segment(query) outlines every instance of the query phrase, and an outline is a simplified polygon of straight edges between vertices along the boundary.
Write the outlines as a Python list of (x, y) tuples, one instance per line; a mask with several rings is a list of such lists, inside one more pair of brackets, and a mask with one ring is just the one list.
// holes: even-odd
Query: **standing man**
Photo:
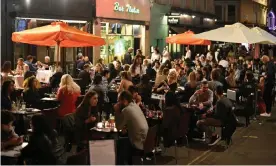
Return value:
[(261, 114), (261, 116), (270, 117), (271, 115), (272, 100), (275, 100), (272, 97), (272, 91), (274, 86), (275, 80), (275, 68), (274, 64), (272, 60), (270, 60), (268, 56), (264, 55), (261, 59), (262, 61), (266, 66), (265, 81), (264, 85), (264, 89), (263, 98), (266, 105), (266, 113)]
[(168, 47), (166, 46), (163, 51), (162, 64), (166, 62), (167, 60), (171, 60), (171, 57), (169, 52), (168, 51)]
[(187, 45), (186, 50), (185, 61), (187, 59), (191, 59), (191, 52), (188, 46)]
[(86, 63), (83, 67), (83, 71), (82, 69), (78, 75), (78, 79), (79, 78), (82, 80), (78, 83), (80, 84), (82, 94), (85, 94), (85, 91), (87, 87), (91, 82), (90, 71), (90, 66), (87, 64)]
[(124, 64), (128, 64), (131, 65), (132, 63), (132, 55), (131, 55), (133, 51), (133, 48), (129, 47), (131, 48), (128, 48), (128, 52), (124, 55), (124, 62), (123, 60)]

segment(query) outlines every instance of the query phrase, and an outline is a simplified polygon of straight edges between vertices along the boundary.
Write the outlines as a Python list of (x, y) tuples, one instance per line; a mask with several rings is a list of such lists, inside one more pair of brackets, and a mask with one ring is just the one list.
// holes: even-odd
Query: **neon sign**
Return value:
[(128, 4), (124, 6), (120, 6), (120, 3), (119, 2), (115, 2), (114, 5), (114, 11), (121, 12), (123, 12), (135, 14), (139, 14), (140, 12), (140, 10), (135, 7), (132, 6)]
[(272, 10), (268, 13), (267, 20), (267, 26), (269, 30), (276, 30), (276, 18), (274, 12)]

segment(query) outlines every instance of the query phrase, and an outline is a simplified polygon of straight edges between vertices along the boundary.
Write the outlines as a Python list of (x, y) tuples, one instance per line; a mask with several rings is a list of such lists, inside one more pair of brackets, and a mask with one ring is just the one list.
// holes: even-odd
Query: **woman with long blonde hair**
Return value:
[(67, 114), (75, 112), (76, 109), (75, 104), (77, 99), (80, 95), (81, 92), (80, 89), (79, 85), (78, 85), (74, 82), (72, 77), (68, 74), (66, 74), (62, 76), (58, 91), (57, 96), (58, 101), (60, 101), (60, 107), (58, 111), (58, 115), (61, 117), (65, 116)]
[(196, 88), (197, 87), (196, 74), (195, 72), (191, 72), (188, 77), (188, 82), (187, 83), (190, 87), (191, 88)]

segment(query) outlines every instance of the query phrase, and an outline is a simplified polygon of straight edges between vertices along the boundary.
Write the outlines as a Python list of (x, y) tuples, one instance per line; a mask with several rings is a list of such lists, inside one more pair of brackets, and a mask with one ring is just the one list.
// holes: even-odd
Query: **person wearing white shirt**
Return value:
[(114, 56), (113, 62), (112, 62), (115, 67), (117, 65), (118, 57), (116, 56)]
[(229, 62), (224, 59), (223, 58), (220, 62), (219, 60), (219, 65), (223, 66), (224, 68), (228, 68), (229, 64)]
[(219, 58), (218, 60), (220, 49), (216, 49), (218, 50), (215, 52), (215, 58), (216, 62), (219, 62)]
[(158, 61), (160, 61), (161, 57), (159, 50), (156, 48), (154, 48), (154, 51), (151, 56), (151, 63), (152, 63), (157, 60)]
[(209, 60), (211, 63), (213, 59), (213, 57), (210, 50), (209, 50), (206, 57), (208, 61)]
[(156, 72), (157, 74), (158, 72), (160, 67), (160, 63), (161, 62), (157, 61), (154, 63), (154, 67), (153, 68)]
[(186, 52), (185, 59), (191, 59), (191, 52), (189, 48), (190, 47), (186, 47)]
[(163, 52), (162, 63), (165, 63), (166, 61), (171, 59), (170, 52), (169, 54), (168, 49), (169, 48), (165, 47)]

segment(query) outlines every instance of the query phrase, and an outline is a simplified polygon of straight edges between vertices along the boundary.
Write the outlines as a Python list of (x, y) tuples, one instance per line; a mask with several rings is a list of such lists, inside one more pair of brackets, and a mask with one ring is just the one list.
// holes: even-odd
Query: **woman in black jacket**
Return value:
[(26, 85), (24, 85), (23, 98), (27, 105), (27, 107), (34, 108), (40, 108), (40, 105), (39, 105), (41, 97), (38, 90), (39, 84), (38, 80), (33, 76), (29, 78), (28, 78), (26, 82)]
[(83, 100), (76, 110), (75, 116), (76, 136), (77, 145), (78, 143), (77, 151), (79, 151), (83, 148), (83, 144), (87, 143), (86, 142), (86, 134), (89, 129), (95, 126), (97, 122), (98, 112), (97, 106), (98, 104), (98, 95), (94, 90), (87, 92)]
[(46, 119), (44, 115), (36, 115), (32, 117), (31, 123), (31, 127), (33, 131), (31, 136), (30, 137), (29, 142), (27, 146), (21, 150), (21, 152), (20, 161), (25, 160), (26, 164), (43, 165), (64, 164), (65, 164), (66, 160), (64, 154), (64, 148), (59, 143), (56, 131), (51, 128)]
[(177, 138), (179, 130), (178, 129), (180, 121), (180, 116), (182, 112), (182, 109), (180, 105), (174, 92), (170, 91), (166, 93), (165, 98), (165, 108), (163, 111), (163, 118), (162, 125), (164, 142), (164, 146), (167, 147), (173, 144), (173, 141)]

